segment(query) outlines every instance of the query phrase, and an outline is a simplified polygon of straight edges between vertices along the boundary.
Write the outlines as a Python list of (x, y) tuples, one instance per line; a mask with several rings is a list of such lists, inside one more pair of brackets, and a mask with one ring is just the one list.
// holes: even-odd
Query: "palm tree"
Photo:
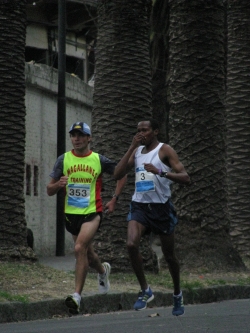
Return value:
[(249, 34), (250, 24), (250, 5), (249, 1), (232, 1), (228, 0), (228, 50), (227, 73), (227, 165), (228, 187), (228, 207), (231, 225), (231, 236), (234, 244), (237, 248), (242, 256), (246, 257), (250, 257), (250, 250), (249, 246), (250, 240), (250, 204), (250, 178), (249, 174), (250, 156), (250, 112), (249, 108), (250, 102), (250, 83), (249, 79), (250, 73), (250, 38)]
[(26, 13), (25, 0), (14, 1), (0, 1), (0, 43), (1, 47), (0, 58), (0, 136), (1, 143), (0, 148), (0, 183), (1, 187), (0, 204), (1, 213), (0, 224), (0, 260), (9, 260), (35, 259), (34, 253), (27, 245), (27, 231), (25, 219), (24, 202), (24, 162), (25, 140), (25, 105), (24, 101), (25, 93), (25, 83), (24, 70), (25, 62), (24, 55), (25, 47)]
[(169, 106), (167, 98), (167, 89), (166, 85), (167, 81), (168, 55), (168, 37), (169, 15), (168, 1), (162, 0), (154, 0), (153, 3), (150, 26), (150, 44), (152, 72), (152, 107), (153, 117), (157, 120), (160, 125), (160, 129), (159, 140), (163, 142), (169, 142), (168, 133), (168, 120)]
[[(151, 102), (152, 96), (149, 49), (149, 27), (150, 1), (146, 0), (135, 1), (131, 0), (108, 0), (98, 2), (98, 35), (96, 57), (96, 69), (94, 93), (94, 106), (92, 116), (93, 148), (110, 158), (117, 161), (122, 157), (130, 144), (136, 129), (137, 123), (144, 118), (151, 117)], [(96, 244), (100, 256), (110, 261), (114, 270), (128, 270), (130, 266), (126, 248), (126, 232), (127, 226), (126, 219), (134, 185), (134, 175), (128, 177), (128, 183), (112, 218), (104, 219), (102, 231), (97, 237)], [(145, 269), (154, 270), (158, 268), (156, 257), (148, 245), (148, 239), (142, 242), (145, 264)], [(115, 185), (108, 177), (104, 182), (104, 188), (103, 197), (105, 203), (110, 199)]]
[(208, 1), (198, 1), (170, 0), (169, 53), (169, 71), (168, 92), (170, 107), (170, 144), (175, 148), (188, 171), (191, 177), (192, 183), (190, 187), (184, 188), (178, 185), (174, 186), (173, 197), (179, 213), (180, 226), (178, 230), (178, 251), (181, 262), (186, 269), (203, 267), (210, 270), (231, 269), (240, 269), (244, 267), (238, 252), (233, 248), (229, 233), (229, 224), (227, 208), (226, 159), (226, 150), (225, 143), (226, 133), (225, 110), (225, 8), (224, 0)]

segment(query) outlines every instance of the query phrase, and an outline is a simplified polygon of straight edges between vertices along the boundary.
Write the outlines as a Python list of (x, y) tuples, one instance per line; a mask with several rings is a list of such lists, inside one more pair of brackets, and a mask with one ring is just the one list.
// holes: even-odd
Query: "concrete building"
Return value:
[[(37, 255), (55, 255), (56, 249), (56, 197), (47, 197), (46, 186), (50, 179), (49, 175), (57, 157), (57, 102), (58, 80), (57, 66), (58, 34), (58, 10), (57, 1), (51, 0), (41, 0), (39, 1), (27, 1), (27, 10), (28, 22), (26, 40), (26, 142), (25, 165), (25, 207), (27, 226), (32, 230), (34, 238), (34, 250)], [(95, 1), (67, 1), (66, 63), (66, 150), (72, 149), (68, 139), (68, 130), (71, 124), (78, 120), (83, 120), (91, 125), (91, 114), (93, 99), (93, 87), (87, 84), (94, 71), (94, 63), (90, 63), (94, 58), (94, 47), (96, 30), (95, 25)], [(66, 232), (65, 247), (65, 253), (73, 252), (73, 244), (71, 236)]]

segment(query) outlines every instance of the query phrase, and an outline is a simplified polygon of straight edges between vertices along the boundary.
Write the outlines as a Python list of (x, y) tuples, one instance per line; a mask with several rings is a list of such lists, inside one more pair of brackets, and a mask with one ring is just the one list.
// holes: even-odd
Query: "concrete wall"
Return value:
[[(26, 47), (35, 47), (33, 48), (48, 50), (48, 32), (47, 27), (37, 24), (28, 24), (26, 31)], [(85, 39), (81, 37), (77, 37), (76, 33), (71, 32), (66, 34), (66, 45), (65, 43), (66, 48), (65, 53), (66, 55), (75, 57), (79, 59), (86, 59), (86, 43)], [(52, 42), (52, 51), (57, 52), (58, 48), (59, 48), (58, 43), (58, 32), (55, 28), (55, 39), (53, 44)]]
[[(26, 165), (25, 180), (25, 205), (27, 226), (33, 231), (34, 237), (34, 250), (38, 256), (45, 255), (55, 255), (56, 247), (56, 196), (51, 197), (47, 196), (46, 190), (46, 186), (50, 179), (49, 175), (57, 158), (57, 82), (58, 79), (57, 71), (45, 65), (38, 65), (26, 64), (25, 73), (26, 71), (26, 146), (25, 161)], [(68, 132), (70, 125), (76, 121), (84, 121), (91, 126), (91, 115), (93, 96), (93, 88), (84, 83), (79, 79), (69, 74), (66, 74), (66, 96), (67, 100), (66, 111), (66, 150), (70, 150), (71, 148)], [(66, 232), (65, 252), (68, 253), (73, 251), (73, 244), (71, 236)]]

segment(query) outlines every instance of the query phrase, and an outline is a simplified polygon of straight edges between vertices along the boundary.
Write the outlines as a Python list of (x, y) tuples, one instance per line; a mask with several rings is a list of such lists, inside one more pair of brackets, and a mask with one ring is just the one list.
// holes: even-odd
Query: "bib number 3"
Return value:
[(154, 180), (155, 178), (153, 174), (149, 172), (148, 172), (143, 168), (137, 168), (136, 173), (136, 178), (135, 182), (136, 192), (140, 193), (142, 192), (155, 191), (155, 185)]

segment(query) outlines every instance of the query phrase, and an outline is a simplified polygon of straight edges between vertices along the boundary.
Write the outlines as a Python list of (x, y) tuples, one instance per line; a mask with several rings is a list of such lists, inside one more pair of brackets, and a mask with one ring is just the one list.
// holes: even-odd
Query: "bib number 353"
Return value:
[(88, 184), (69, 184), (67, 193), (68, 195), (68, 205), (73, 206), (80, 208), (85, 208), (89, 206), (90, 194), (90, 185)]

